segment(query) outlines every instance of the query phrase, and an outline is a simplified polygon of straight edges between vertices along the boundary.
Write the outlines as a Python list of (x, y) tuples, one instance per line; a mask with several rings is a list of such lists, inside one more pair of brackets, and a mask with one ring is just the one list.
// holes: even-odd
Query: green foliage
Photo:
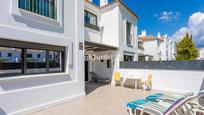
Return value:
[(190, 35), (187, 33), (184, 37), (176, 46), (177, 53), (176, 60), (195, 60), (199, 55), (199, 51), (197, 49), (195, 44), (192, 39), (192, 35)]

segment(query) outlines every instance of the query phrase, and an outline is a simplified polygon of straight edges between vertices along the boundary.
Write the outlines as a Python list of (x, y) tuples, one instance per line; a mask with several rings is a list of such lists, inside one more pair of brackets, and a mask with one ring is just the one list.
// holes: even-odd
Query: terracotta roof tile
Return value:
[(165, 38), (164, 36), (163, 36), (159, 38), (155, 36), (152, 35), (148, 36), (142, 36), (138, 38), (143, 41), (152, 40), (158, 39), (163, 41)]

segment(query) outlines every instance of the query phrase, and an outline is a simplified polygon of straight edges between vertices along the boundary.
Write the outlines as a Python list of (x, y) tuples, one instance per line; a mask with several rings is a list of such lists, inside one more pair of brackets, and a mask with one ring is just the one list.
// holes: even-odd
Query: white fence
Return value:
[(153, 78), (153, 89), (155, 90), (166, 91), (181, 92), (185, 92), (192, 91), (196, 93), (203, 89), (204, 89), (204, 71), (185, 70), (164, 70), (156, 69), (158, 70), (152, 69), (136, 69), (132, 68), (128, 69), (122, 68), (120, 70), (122, 77), (127, 78), (125, 77), (140, 78), (144, 78), (148, 76), (150, 74), (152, 74)]

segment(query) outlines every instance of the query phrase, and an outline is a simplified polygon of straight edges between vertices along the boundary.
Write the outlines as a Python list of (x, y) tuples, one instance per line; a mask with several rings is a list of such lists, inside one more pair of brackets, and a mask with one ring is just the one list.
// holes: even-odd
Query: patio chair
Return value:
[(94, 73), (96, 72), (89, 72), (89, 74), (90, 74), (92, 78), (91, 79), (92, 82), (99, 82), (103, 83), (110, 82), (110, 78), (105, 78), (101, 76), (98, 76)]
[(151, 74), (149, 75), (148, 76), (146, 80), (142, 80), (141, 78), (141, 83), (143, 91), (144, 90), (148, 90), (146, 89), (152, 90), (152, 75)]

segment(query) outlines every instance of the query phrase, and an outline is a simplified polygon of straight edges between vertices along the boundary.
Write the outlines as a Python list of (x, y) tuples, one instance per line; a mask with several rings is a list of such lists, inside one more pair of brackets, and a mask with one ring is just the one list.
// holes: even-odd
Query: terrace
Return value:
[(107, 85), (97, 84), (92, 83), (86, 85), (87, 96), (83, 98), (78, 99), (75, 101), (70, 102), (59, 105), (49, 108), (45, 109), (32, 113), (29, 114), (32, 115), (68, 115), (66, 114), (75, 115), (128, 115), (128, 113), (126, 107), (128, 101), (139, 99), (146, 97), (146, 96), (159, 91), (153, 90), (155, 91), (147, 91), (145, 92), (139, 89), (138, 90), (131, 88), (123, 88), (119, 86), (115, 87), (108, 84)]
[(125, 87), (118, 86), (114, 87), (114, 86), (110, 84), (88, 83), (86, 85), (86, 91), (87, 97), (79, 98), (74, 101), (68, 102), (58, 105), (47, 108), (34, 112), (30, 113), (30, 115), (53, 115), (58, 114), (63, 115), (67, 115), (68, 113), (72, 115), (117, 115), (115, 114), (122, 115), (128, 115), (127, 108), (127, 103), (134, 100), (143, 99), (149, 95), (156, 93), (170, 94), (173, 93), (182, 93), (192, 91), (196, 94), (204, 88), (203, 77), (204, 79), (203, 69), (204, 61), (189, 61), (187, 62), (183, 61), (178, 64), (177, 65), (175, 61), (171, 62), (121, 62), (120, 67), (120, 73), (124, 79), (138, 79), (146, 75), (151, 73), (153, 76), (152, 84), (153, 84), (153, 91), (144, 91), (138, 88), (136, 90), (134, 87), (135, 83), (131, 82), (125, 82)]

